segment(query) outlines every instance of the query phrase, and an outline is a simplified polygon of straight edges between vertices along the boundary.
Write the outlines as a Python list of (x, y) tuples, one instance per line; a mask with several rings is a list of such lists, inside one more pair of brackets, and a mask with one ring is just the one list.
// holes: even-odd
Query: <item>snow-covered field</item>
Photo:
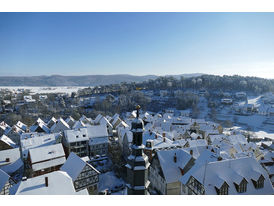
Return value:
[(17, 86), (19, 87), (15, 86), (17, 87), (0, 87), (0, 91), (2, 89), (7, 89), (11, 91), (18, 92), (25, 90), (31, 90), (29, 91), (33, 94), (38, 94), (55, 93), (64, 93), (71, 94), (72, 92), (76, 92), (80, 89), (87, 88), (85, 87), (70, 86), (60, 87), (36, 87), (22, 86), (24, 87)]
[(255, 132), (255, 134), (257, 137), (258, 138), (262, 139), (266, 137), (266, 138), (270, 138), (270, 139), (274, 140), (274, 133), (268, 133), (264, 131), (257, 131), (259, 132)]

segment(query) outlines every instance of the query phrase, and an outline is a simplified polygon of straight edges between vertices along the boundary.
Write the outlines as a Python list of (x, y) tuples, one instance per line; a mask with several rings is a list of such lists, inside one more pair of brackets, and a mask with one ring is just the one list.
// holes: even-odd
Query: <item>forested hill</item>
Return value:
[(118, 84), (122, 82), (141, 82), (150, 79), (155, 79), (158, 77), (153, 75), (141, 76), (125, 75), (121, 74), (123, 75), (97, 75), (75, 76), (63, 76), (59, 75), (45, 76), (36, 76), (22, 77), (18, 77), (8, 76), (0, 77), (0, 86), (91, 86), (111, 84)]
[(185, 89), (203, 89), (219, 91), (243, 91), (252, 92), (260, 94), (264, 92), (274, 92), (274, 79), (267, 79), (255, 77), (247, 77), (235, 75), (233, 76), (229, 76), (223, 75), (225, 76), (207, 75), (202, 75), (197, 77), (183, 78), (178, 79), (171, 77), (160, 77), (154, 80), (150, 80), (137, 85), (149, 89), (156, 89), (154, 88), (163, 89), (169, 88), (178, 89), (180, 88)]
[[(122, 82), (141, 82), (145, 81), (149, 79), (155, 79), (159, 76), (153, 75), (137, 76), (133, 75), (121, 74), (115, 75), (96, 75), (74, 76), (64, 76), (60, 75), (44, 76), (31, 76), (27, 77), (5, 76), (0, 76), (0, 86), (92, 86), (101, 85), (118, 84)], [(196, 73), (194, 74), (189, 74), (175, 75), (174, 78), (180, 78), (180, 76), (190, 77), (195, 76), (199, 76), (203, 74)]]

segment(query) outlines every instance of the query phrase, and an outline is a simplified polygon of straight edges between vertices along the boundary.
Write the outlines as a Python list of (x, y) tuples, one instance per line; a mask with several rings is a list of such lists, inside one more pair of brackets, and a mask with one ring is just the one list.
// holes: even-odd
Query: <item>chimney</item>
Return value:
[(10, 162), (10, 158), (6, 158), (6, 162)]
[(193, 155), (193, 150), (190, 150), (190, 155), (194, 156)]
[(176, 164), (177, 161), (177, 157), (175, 152), (174, 157), (173, 159)]
[(45, 186), (48, 187), (48, 177), (45, 177)]

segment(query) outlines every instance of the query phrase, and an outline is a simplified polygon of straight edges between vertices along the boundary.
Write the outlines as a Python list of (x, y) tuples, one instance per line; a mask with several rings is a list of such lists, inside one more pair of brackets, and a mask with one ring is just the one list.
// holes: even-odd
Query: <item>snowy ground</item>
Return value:
[(62, 87), (35, 87), (21, 86), (23, 87), (17, 86), (19, 87), (0, 87), (0, 91), (2, 89), (7, 89), (11, 91), (18, 92), (23, 89), (26, 90), (31, 90), (29, 91), (33, 94), (38, 94), (55, 93), (64, 93), (71, 94), (72, 92), (76, 92), (80, 89), (87, 88), (85, 87), (76, 87), (72, 86)]
[[(123, 179), (119, 178), (116, 177), (113, 171), (109, 171), (111, 172), (101, 173), (99, 177), (99, 182), (98, 191), (102, 191), (107, 189), (111, 190), (112, 189), (116, 187), (114, 186), (125, 185), (125, 181), (124, 183)], [(114, 195), (120, 195), (125, 194), (125, 189), (123, 189), (117, 192), (111, 193)]]
[(274, 140), (274, 133), (269, 133), (262, 131), (257, 131), (259, 132), (255, 132), (255, 134), (258, 138), (262, 139), (266, 137), (271, 139)]
[[(265, 115), (267, 110), (272, 106), (266, 103), (265, 105), (260, 96), (251, 96), (246, 99), (248, 104), (252, 104), (259, 109), (258, 114), (249, 115), (247, 116), (234, 114), (233, 106), (228, 106), (222, 105), (216, 108), (217, 112), (216, 116), (217, 120), (222, 121), (230, 120), (234, 126), (238, 127), (241, 130), (248, 130), (253, 131), (255, 135), (259, 138), (263, 138), (267, 137), (273, 139), (274, 139), (274, 118), (271, 118)], [(198, 105), (200, 112), (199, 118), (206, 119), (210, 119), (208, 115), (210, 114), (210, 109), (208, 108), (206, 99), (204, 97), (200, 97)], [(238, 104), (242, 106), (247, 103), (246, 101), (239, 101)]]

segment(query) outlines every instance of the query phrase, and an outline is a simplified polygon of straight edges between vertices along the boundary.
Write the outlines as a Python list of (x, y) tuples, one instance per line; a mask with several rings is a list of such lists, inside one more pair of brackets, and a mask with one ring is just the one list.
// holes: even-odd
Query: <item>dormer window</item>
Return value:
[(227, 183), (225, 181), (222, 186), (219, 188), (215, 187), (216, 191), (218, 195), (228, 195), (228, 187), (229, 187)]
[(191, 176), (187, 184), (188, 187), (192, 194), (201, 195), (205, 193), (205, 191), (203, 185), (192, 176)]
[(263, 175), (261, 175), (257, 181), (256, 181), (252, 179), (252, 181), (254, 185), (255, 188), (258, 189), (265, 187), (264, 186), (264, 181), (265, 179)]
[(234, 182), (237, 191), (238, 193), (242, 193), (246, 192), (247, 188), (247, 182), (245, 178), (243, 178), (243, 179), (239, 185), (235, 183)]

